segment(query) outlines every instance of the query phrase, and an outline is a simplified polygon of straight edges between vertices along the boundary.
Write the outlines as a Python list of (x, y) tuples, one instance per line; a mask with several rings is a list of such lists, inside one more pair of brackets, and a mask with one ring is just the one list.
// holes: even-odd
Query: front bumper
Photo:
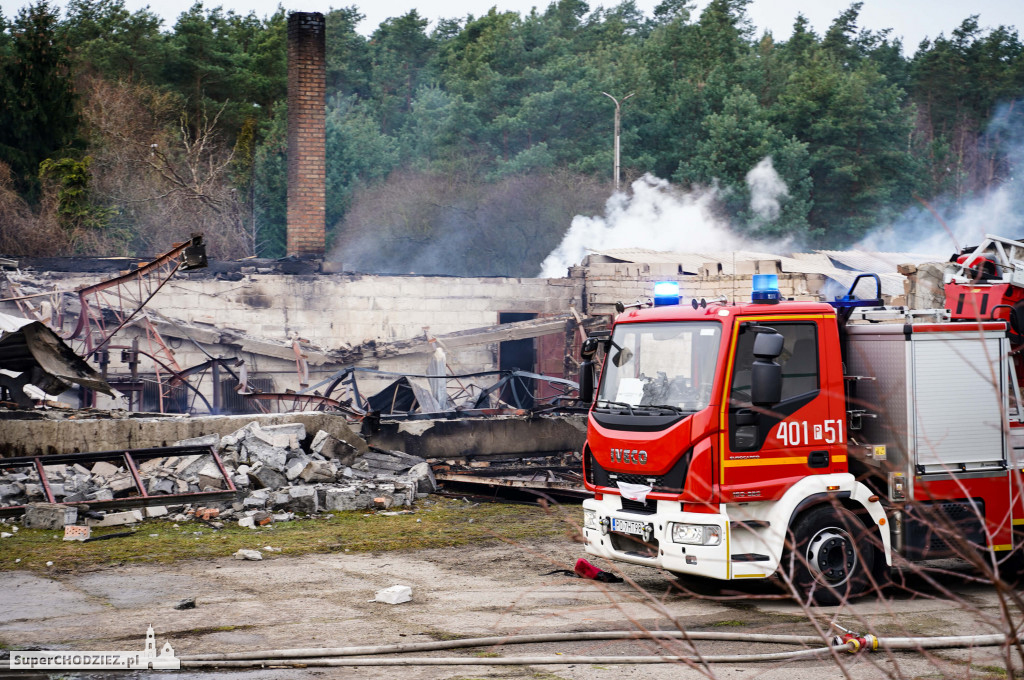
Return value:
[[(762, 578), (772, 575), (779, 562), (768, 555), (745, 552), (739, 555), (733, 555), (734, 546), (728, 516), (723, 513), (705, 513), (683, 512), (678, 501), (657, 501), (657, 514), (648, 514), (622, 509), (621, 496), (605, 495), (602, 500), (588, 499), (583, 502), (584, 509), (595, 511), (599, 523), (597, 528), (584, 526), (583, 531), (587, 553), (607, 559), (654, 567), (677, 573), (727, 580), (737, 578)], [(718, 527), (720, 542), (716, 545), (685, 544), (672, 542), (672, 523), (712, 526)], [(611, 518), (643, 522), (649, 526), (650, 538), (644, 541), (642, 537), (609, 531)]]

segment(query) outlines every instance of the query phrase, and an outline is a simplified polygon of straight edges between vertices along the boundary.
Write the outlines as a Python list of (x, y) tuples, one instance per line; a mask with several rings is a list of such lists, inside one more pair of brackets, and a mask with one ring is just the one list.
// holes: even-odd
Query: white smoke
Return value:
[(785, 183), (775, 170), (771, 157), (766, 157), (748, 172), (745, 179), (750, 191), (750, 207), (759, 217), (766, 221), (774, 221), (779, 217), (781, 210), (780, 199), (789, 197), (788, 189)]
[[(1015, 181), (1011, 181), (964, 205), (953, 215), (940, 221), (932, 212), (923, 208), (909, 211), (893, 224), (873, 231), (853, 247), (860, 250), (888, 252), (911, 252), (946, 257), (967, 245), (977, 245), (988, 233), (1011, 238), (1019, 238), (1024, 229), (1024, 216), (1020, 215), (1019, 196), (1020, 188)], [(939, 207), (934, 208), (939, 212), (950, 212)]]
[(978, 245), (987, 233), (1018, 240), (1024, 235), (1024, 181), (1018, 161), (1024, 153), (1024, 125), (1013, 104), (1003, 104), (990, 120), (985, 135), (977, 144), (993, 155), (993, 162), (998, 160), (1009, 165), (1001, 171), (1002, 183), (984, 190), (983, 194), (964, 202), (961, 198), (938, 197), (926, 205), (908, 210), (892, 224), (873, 231), (854, 247), (865, 250), (922, 253), (946, 257), (966, 246)]
[(633, 248), (669, 251), (731, 250), (741, 246), (744, 242), (729, 230), (728, 225), (714, 214), (716, 189), (687, 192), (672, 186), (668, 181), (647, 174), (632, 184), (632, 194), (616, 193), (607, 201), (604, 216), (589, 217), (577, 215), (559, 246), (542, 261), (540, 277), (556, 278), (565, 276), (568, 267), (580, 263), (588, 252), (620, 248)]

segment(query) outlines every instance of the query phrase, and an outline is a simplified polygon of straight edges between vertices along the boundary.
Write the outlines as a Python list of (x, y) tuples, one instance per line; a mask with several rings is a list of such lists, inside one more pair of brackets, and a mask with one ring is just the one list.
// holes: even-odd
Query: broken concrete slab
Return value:
[(283, 487), (287, 484), (287, 478), (280, 472), (266, 465), (253, 466), (248, 475), (251, 483), (258, 488), (275, 489)]
[(406, 472), (405, 477), (413, 481), (417, 493), (428, 494), (436, 492), (438, 488), (436, 480), (431, 467), (428, 463), (423, 462), (415, 465)]
[(325, 510), (332, 511), (363, 510), (372, 507), (374, 495), (370, 493), (364, 492), (353, 486), (353, 487), (332, 488), (326, 490), (325, 497)]
[(181, 440), (174, 443), (174, 446), (207, 446), (216, 449), (220, 447), (221, 438), (219, 434), (215, 433), (205, 435)]
[(365, 452), (365, 442), (362, 450), (348, 442), (337, 438), (322, 430), (316, 435), (310, 448), (311, 452), (327, 459), (338, 460), (340, 464), (347, 466), (352, 464), (360, 454)]
[(412, 597), (412, 588), (405, 585), (396, 585), (377, 591), (375, 595), (374, 601), (393, 605), (411, 601)]
[(301, 472), (300, 477), (305, 482), (310, 483), (329, 482), (335, 480), (335, 468), (329, 463), (317, 461), (310, 461)]
[(75, 523), (77, 519), (77, 508), (48, 503), (31, 503), (26, 505), (23, 523), (26, 528), (34, 528), (50, 530), (61, 529), (66, 525)]
[(198, 472), (196, 477), (198, 488), (203, 491), (212, 490), (218, 490), (226, 488), (223, 475), (216, 463), (211, 460), (204, 465)]
[(393, 474), (405, 471), (418, 464), (425, 462), (422, 458), (397, 451), (389, 451), (371, 450), (361, 456), (351, 467), (355, 470), (359, 470), (377, 475), (382, 474)]
[(138, 523), (143, 521), (143, 512), (138, 509), (128, 511), (109, 513), (105, 514), (102, 519), (94, 519), (90, 518), (86, 520), (87, 526), (96, 527), (101, 527), (122, 526), (130, 524)]
[(100, 488), (86, 495), (86, 500), (92, 502), (99, 502), (112, 501), (114, 497), (112, 490), (108, 488)]
[(260, 489), (250, 493), (250, 494), (243, 499), (243, 508), (265, 508), (271, 493), (269, 489)]
[(303, 486), (289, 488), (289, 493), (290, 499), (288, 505), (288, 509), (294, 512), (299, 512), (307, 514), (316, 514), (319, 510), (318, 497), (315, 489), (311, 487)]
[(251, 463), (256, 462), (260, 462), (269, 467), (279, 471), (283, 470), (287, 461), (287, 452), (284, 448), (276, 447), (258, 438), (246, 438), (243, 442), (241, 447), (242, 459)]
[(293, 481), (301, 475), (306, 467), (312, 460), (308, 457), (300, 455), (292, 458), (287, 463), (285, 467), (285, 476), (289, 481)]
[(240, 549), (232, 556), (238, 560), (242, 560), (259, 561), (263, 559), (262, 553), (257, 550)]
[(98, 461), (93, 466), (91, 470), (91, 475), (94, 476), (111, 477), (115, 475), (120, 471), (119, 467), (105, 461)]
[[(289, 423), (283, 424), (262, 426), (260, 432), (255, 436), (264, 437), (273, 437), (277, 442), (284, 441), (283, 448), (298, 449), (306, 437), (306, 428), (304, 424), (300, 422), (298, 423)], [(280, 443), (275, 445), (282, 446)]]

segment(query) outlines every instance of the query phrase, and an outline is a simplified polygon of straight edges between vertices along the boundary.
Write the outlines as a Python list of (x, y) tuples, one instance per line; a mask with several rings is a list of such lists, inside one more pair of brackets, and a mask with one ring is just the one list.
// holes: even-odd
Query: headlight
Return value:
[(699, 545), (719, 545), (721, 542), (721, 528), (714, 525), (697, 525), (673, 523), (671, 527), (671, 533), (672, 541), (676, 543)]
[(593, 510), (584, 509), (583, 513), (584, 513), (583, 523), (585, 528), (597, 530), (599, 528), (597, 516), (597, 512)]

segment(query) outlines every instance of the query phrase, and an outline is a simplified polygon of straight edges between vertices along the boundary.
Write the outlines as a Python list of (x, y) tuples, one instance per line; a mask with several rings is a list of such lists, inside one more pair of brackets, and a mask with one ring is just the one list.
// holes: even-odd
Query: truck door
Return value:
[[(738, 332), (732, 344), (727, 382), (731, 389), (723, 405), (721, 478), (722, 501), (771, 500), (779, 498), (792, 483), (805, 476), (833, 472), (831, 444), (841, 444), (845, 439), (844, 420), (830, 412), (830, 396), (823, 390), (822, 353), (819, 341), (821, 329), (815, 319), (785, 321), (738, 319)], [(784, 337), (783, 350), (777, 361), (782, 367), (781, 402), (769, 408), (754, 408), (750, 400), (750, 382), (755, 326), (770, 327)]]

